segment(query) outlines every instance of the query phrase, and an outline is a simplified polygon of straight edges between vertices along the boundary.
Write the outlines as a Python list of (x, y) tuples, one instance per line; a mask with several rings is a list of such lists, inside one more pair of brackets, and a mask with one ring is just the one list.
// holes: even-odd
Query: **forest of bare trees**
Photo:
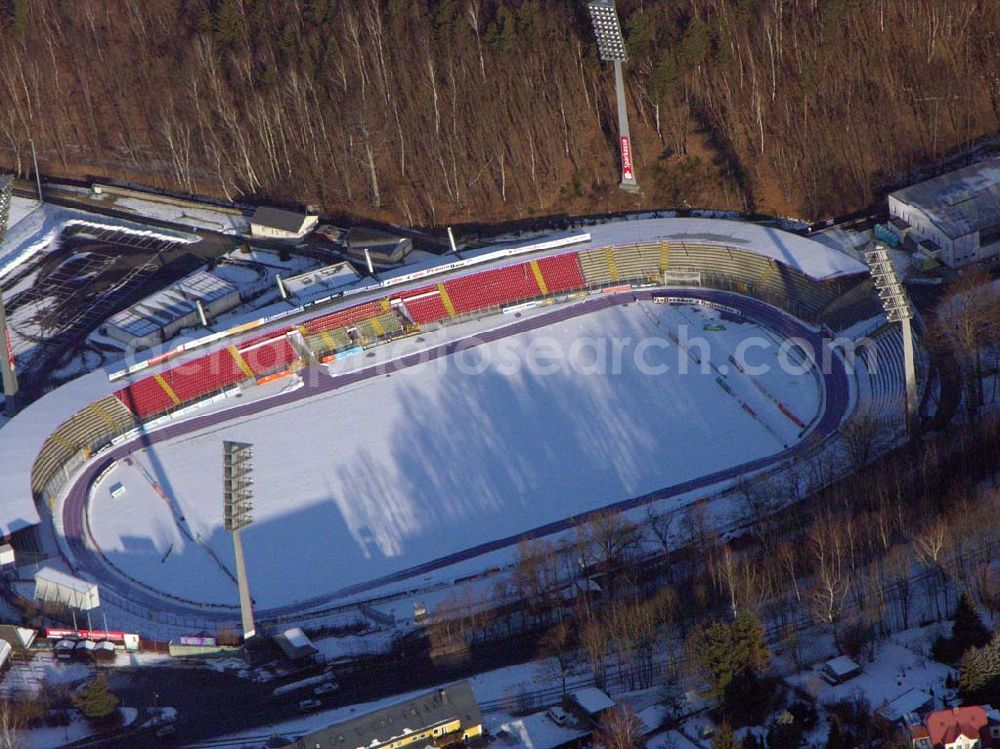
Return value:
[(432, 225), (455, 220), (494, 220), (535, 214), (692, 205), (787, 212), (817, 217), (864, 205), (903, 172), (996, 131), (1000, 114), (1000, 5), (982, 0), (957, 4), (946, 0), (619, 0), (630, 51), (629, 88), (641, 197), (626, 196), (616, 189), (615, 130), (610, 71), (598, 61), (582, 0), (81, 0), (1, 0), (0, 22), (0, 164), (26, 174), (30, 163), (28, 138), (34, 138), (45, 174), (115, 178), (231, 198), (314, 204), (330, 212)]

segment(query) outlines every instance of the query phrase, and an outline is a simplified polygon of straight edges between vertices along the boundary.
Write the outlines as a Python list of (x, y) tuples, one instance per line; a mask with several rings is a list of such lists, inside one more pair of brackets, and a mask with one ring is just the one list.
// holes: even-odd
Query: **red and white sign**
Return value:
[(108, 640), (120, 642), (124, 642), (125, 638), (125, 633), (120, 631), (80, 630), (62, 629), (53, 629), (49, 628), (45, 630), (45, 638), (54, 639), (62, 639), (66, 638), (79, 639), (102, 640)]
[(634, 176), (630, 138), (627, 136), (621, 136), (620, 141), (621, 159), (622, 163), (623, 181), (634, 181)]

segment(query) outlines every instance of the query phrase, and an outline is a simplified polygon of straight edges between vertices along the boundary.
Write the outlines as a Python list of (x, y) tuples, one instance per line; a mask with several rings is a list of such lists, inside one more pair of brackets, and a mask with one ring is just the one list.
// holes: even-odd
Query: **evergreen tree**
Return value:
[(832, 715), (830, 721), (830, 728), (827, 738), (826, 749), (852, 749), (852, 744), (850, 735), (844, 732), (841, 721), (837, 715)]
[(759, 620), (750, 612), (740, 614), (732, 624), (715, 622), (693, 634), (691, 644), (694, 657), (709, 686), (707, 693), (709, 697), (720, 698), (726, 694), (734, 680), (763, 675), (769, 665), (770, 655), (764, 636), (764, 629)]
[(963, 657), (959, 669), (959, 693), (965, 702), (994, 702), (1000, 695), (1000, 639), (995, 635), (992, 640), (981, 648), (969, 648)]
[(218, 9), (215, 20), (214, 35), (215, 41), (222, 46), (233, 46), (239, 41), (241, 33), (240, 28), (241, 12), (236, 0), (224, 0)]
[(990, 641), (991, 636), (989, 631), (982, 621), (972, 598), (968, 592), (963, 592), (956, 607), (952, 632), (952, 644), (956, 655), (960, 655), (971, 647), (982, 647)]
[(767, 646), (764, 626), (757, 616), (748, 610), (740, 612), (732, 626), (734, 648), (737, 650), (737, 659), (744, 669), (760, 675), (766, 671), (770, 662), (770, 652)]
[(715, 622), (694, 633), (691, 641), (693, 652), (703, 676), (708, 683), (706, 695), (711, 698), (720, 698), (740, 669), (733, 659), (733, 652), (730, 627), (721, 622)]
[(73, 699), (75, 705), (83, 713), (86, 718), (96, 722), (106, 721), (116, 715), (119, 699), (108, 688), (106, 675), (101, 674), (82, 689)]
[(740, 749), (740, 745), (735, 736), (731, 728), (727, 722), (723, 722), (719, 728), (719, 730), (712, 743), (712, 749)]

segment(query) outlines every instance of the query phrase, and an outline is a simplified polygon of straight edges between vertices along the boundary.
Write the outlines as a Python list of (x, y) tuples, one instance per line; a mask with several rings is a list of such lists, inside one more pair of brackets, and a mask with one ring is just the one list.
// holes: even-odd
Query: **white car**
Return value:
[(321, 701), (314, 699), (307, 699), (299, 702), (298, 706), (301, 712), (310, 712), (319, 709), (322, 705)]
[(550, 719), (557, 725), (562, 726), (566, 724), (568, 720), (568, 715), (564, 709), (557, 706), (555, 706), (548, 709), (547, 714)]
[(321, 696), (329, 694), (335, 691), (339, 688), (339, 685), (333, 682), (326, 682), (314, 688), (313, 691), (314, 695)]

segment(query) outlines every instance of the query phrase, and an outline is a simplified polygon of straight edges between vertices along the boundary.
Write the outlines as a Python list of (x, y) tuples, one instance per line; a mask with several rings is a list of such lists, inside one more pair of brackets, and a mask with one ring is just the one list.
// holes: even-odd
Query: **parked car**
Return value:
[(328, 224), (322, 224), (314, 231), (317, 235), (331, 242), (340, 242), (343, 238), (346, 232), (345, 230)]
[(303, 712), (310, 712), (319, 709), (322, 705), (321, 701), (314, 699), (308, 699), (298, 702), (299, 710)]
[(333, 682), (326, 682), (319, 685), (312, 690), (315, 696), (322, 696), (332, 693), (338, 689), (339, 685)]
[(554, 705), (553, 707), (549, 708), (547, 712), (548, 717), (557, 725), (562, 726), (566, 724), (569, 716), (563, 708)]

